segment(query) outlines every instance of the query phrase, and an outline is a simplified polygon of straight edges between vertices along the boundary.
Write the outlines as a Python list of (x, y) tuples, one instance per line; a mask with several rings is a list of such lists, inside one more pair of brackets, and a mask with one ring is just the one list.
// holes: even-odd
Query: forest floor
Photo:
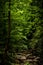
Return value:
[(15, 53), (15, 65), (40, 65), (40, 57), (36, 56), (29, 52), (25, 51), (24, 51), (20, 53)]

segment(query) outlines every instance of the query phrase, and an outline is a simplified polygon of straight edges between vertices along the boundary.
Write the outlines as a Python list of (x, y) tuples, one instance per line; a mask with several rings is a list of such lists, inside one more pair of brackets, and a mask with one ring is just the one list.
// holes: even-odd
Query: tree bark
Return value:
[(9, 6), (8, 10), (9, 8), (8, 15), (8, 29), (7, 34), (7, 38), (5, 42), (5, 50), (3, 55), (3, 59), (2, 60), (1, 65), (7, 65), (8, 62), (7, 57), (8, 59), (8, 54), (9, 48), (10, 38), (11, 26), (10, 15), (10, 10), (11, 0), (9, 0), (9, 5), (7, 6)]

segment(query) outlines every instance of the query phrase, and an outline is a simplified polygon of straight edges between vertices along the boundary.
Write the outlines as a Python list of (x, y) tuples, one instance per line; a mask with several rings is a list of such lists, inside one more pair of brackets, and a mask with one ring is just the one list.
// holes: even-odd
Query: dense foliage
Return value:
[[(8, 65), (7, 63), (9, 62), (9, 65), (15, 61), (13, 61), (14, 59), (13, 58), (15, 56), (15, 52), (21, 52), (22, 50), (36, 49), (36, 53), (35, 54), (39, 55), (41, 58), (43, 58), (43, 53), (42, 53), (43, 52), (43, 14), (42, 13), (43, 13), (43, 8), (42, 7), (43, 7), (42, 3), (43, 4), (43, 1), (42, 0), (40, 1), (39, 0), (37, 1), (37, 0), (11, 0), (11, 2), (10, 2), (10, 9), (9, 9), (9, 2), (4, 0), (4, 1), (2, 1), (0, 0), (0, 56), (2, 57), (0, 58), (1, 61), (0, 61), (0, 64), (2, 62), (4, 63), (4, 65)], [(6, 52), (5, 48), (6, 49), (6, 44), (8, 48), (7, 48), (7, 52)], [(10, 12), (10, 17), (8, 12)], [(5, 57), (6, 53), (7, 53), (7, 56)], [(10, 37), (8, 38), (8, 34)], [(9, 23), (9, 20), (10, 20), (10, 23)], [(9, 43), (8, 43), (8, 40), (9, 40)], [(2, 58), (4, 59), (2, 60)], [(5, 64), (4, 62), (6, 62)], [(11, 18), (9, 19), (9, 18)], [(3, 61), (4, 60), (4, 62)], [(9, 26), (10, 26), (10, 27)], [(10, 30), (10, 31), (9, 31)], [(9, 34), (10, 33), (10, 34)], [(10, 40), (9, 40), (10, 39)], [(6, 61), (5, 61), (6, 60)]]

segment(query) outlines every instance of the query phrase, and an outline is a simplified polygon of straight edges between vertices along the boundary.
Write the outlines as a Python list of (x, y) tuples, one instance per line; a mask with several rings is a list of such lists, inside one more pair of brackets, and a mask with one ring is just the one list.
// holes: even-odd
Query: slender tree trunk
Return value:
[(7, 65), (8, 62), (7, 61), (9, 48), (10, 38), (11, 27), (10, 16), (10, 10), (11, 0), (9, 0), (9, 6), (8, 17), (8, 28), (7, 37), (5, 45), (5, 51), (3, 55), (3, 57), (1, 65)]
[(7, 56), (7, 53), (9, 49), (10, 38), (11, 26), (10, 15), (10, 10), (11, 0), (9, 0), (9, 6), (8, 17), (8, 31), (7, 35), (8, 35), (7, 37), (7, 41), (5, 47), (5, 53)]

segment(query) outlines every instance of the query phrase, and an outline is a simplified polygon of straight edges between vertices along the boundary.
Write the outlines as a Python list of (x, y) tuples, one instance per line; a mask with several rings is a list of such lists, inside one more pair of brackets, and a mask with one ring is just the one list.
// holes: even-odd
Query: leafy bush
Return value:
[(27, 62), (23, 65), (31, 65), (29, 64), (31, 63)]

